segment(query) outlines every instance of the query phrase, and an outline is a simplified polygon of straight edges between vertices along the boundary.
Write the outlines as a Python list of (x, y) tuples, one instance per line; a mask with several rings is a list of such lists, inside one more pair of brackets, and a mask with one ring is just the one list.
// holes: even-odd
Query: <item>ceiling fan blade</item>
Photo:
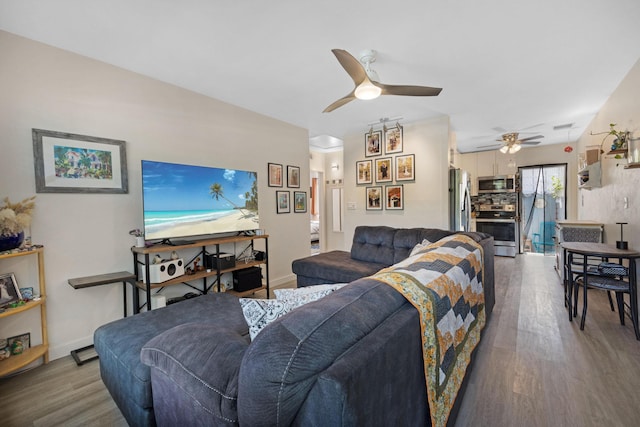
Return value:
[(331, 112), (336, 109), (346, 104), (351, 101), (356, 99), (356, 98), (353, 91), (351, 93), (344, 97), (334, 102), (323, 110), (323, 113), (326, 113)]
[(499, 147), (503, 145), (504, 144), (490, 144), (486, 145), (478, 146), (478, 148), (482, 148), (495, 147)]
[(364, 81), (367, 77), (366, 71), (361, 63), (354, 57), (346, 51), (341, 49), (332, 49), (332, 51), (336, 57), (339, 62), (352, 79), (357, 86)]
[[(542, 135), (535, 135), (537, 136), (526, 137), (528, 138), (524, 138), (518, 139), (521, 141), (519, 142), (524, 142), (529, 141), (535, 139), (544, 138), (544, 136)], [(539, 144), (539, 141), (538, 142)]]
[(541, 141), (526, 141), (522, 140), (521, 139), (520, 144), (525, 145), (537, 145), (541, 143)]
[(423, 86), (399, 85), (389, 85), (375, 82), (371, 82), (382, 89), (382, 95), (390, 95), (413, 96), (437, 96), (441, 92), (442, 88), (438, 88)]

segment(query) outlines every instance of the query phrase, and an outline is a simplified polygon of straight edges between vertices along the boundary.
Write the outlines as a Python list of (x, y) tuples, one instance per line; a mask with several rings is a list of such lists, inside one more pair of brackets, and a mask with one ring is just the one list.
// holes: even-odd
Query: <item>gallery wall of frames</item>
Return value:
[[(284, 183), (286, 178), (286, 188), (293, 189), (299, 189), (301, 180), (300, 173), (300, 166), (286, 165), (286, 174), (282, 164), (268, 163), (268, 187), (276, 187), (285, 188)], [(291, 198), (291, 192), (287, 190), (276, 190), (276, 210), (278, 214), (290, 213), (292, 204), (294, 213), (307, 213), (307, 191), (293, 191), (293, 201)]]
[(403, 142), (403, 127), (397, 122), (394, 127), (389, 128), (385, 127), (381, 130), (370, 129), (364, 136), (364, 159), (356, 162), (356, 185), (365, 186), (366, 201), (365, 202), (366, 210), (404, 210), (404, 185), (415, 182), (415, 154), (404, 153)]

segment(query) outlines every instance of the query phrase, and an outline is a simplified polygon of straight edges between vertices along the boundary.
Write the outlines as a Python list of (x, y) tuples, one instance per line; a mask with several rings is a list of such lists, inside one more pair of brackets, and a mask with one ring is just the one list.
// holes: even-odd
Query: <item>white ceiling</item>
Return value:
[[(460, 152), (476, 151), (493, 142), (502, 132), (524, 130), (545, 136), (542, 144), (561, 143), (577, 139), (605, 101), (640, 57), (640, 0), (538, 0), (526, 2), (514, 0), (366, 0), (333, 0), (315, 1), (293, 0), (69, 0), (0, 0), (0, 29), (109, 63), (308, 129), (313, 143), (322, 145), (368, 129), (368, 124), (384, 117), (403, 117), (405, 123), (449, 114)], [(379, 56), (373, 67), (383, 83), (435, 86), (444, 88), (439, 97), (410, 97), (384, 96), (372, 101), (356, 100), (330, 113), (322, 113), (324, 108), (353, 89), (351, 80), (331, 52), (332, 47), (345, 49), (357, 57), (362, 50), (375, 48)], [(573, 129), (553, 131), (553, 126), (573, 123)]]

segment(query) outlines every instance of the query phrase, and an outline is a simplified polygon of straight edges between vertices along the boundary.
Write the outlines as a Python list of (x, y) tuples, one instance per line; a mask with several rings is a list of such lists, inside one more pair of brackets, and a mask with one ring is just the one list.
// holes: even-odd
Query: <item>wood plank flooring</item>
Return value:
[[(456, 426), (640, 426), (640, 342), (636, 341), (629, 320), (626, 326), (620, 326), (617, 314), (610, 311), (605, 292), (589, 291), (589, 310), (584, 331), (579, 331), (579, 322), (569, 322), (562, 298), (562, 287), (553, 267), (553, 257), (527, 255), (514, 258), (496, 258), (496, 284), (497, 300), (492, 319), (487, 326), (463, 402)], [(125, 421), (101, 381), (97, 360), (78, 367), (69, 356), (21, 374), (0, 380), (0, 426), (127, 426)]]

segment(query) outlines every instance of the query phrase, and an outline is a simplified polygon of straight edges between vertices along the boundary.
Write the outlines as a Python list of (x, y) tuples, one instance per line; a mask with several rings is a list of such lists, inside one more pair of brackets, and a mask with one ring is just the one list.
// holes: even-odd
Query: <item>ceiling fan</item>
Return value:
[[(523, 138), (519, 138), (519, 132), (510, 132), (502, 135), (500, 139), (496, 139), (501, 142), (502, 146), (499, 151), (504, 154), (513, 154), (517, 152), (522, 148), (521, 145), (536, 145), (541, 143), (538, 139), (545, 137), (542, 135), (537, 135), (529, 137)], [(492, 144), (480, 147), (483, 148), (497, 146), (501, 144)]]
[(330, 112), (355, 99), (360, 99), (365, 100), (374, 99), (381, 95), (422, 96), (436, 96), (441, 92), (441, 88), (428, 87), (424, 86), (392, 85), (383, 84), (379, 82), (379, 78), (375, 70), (371, 69), (371, 63), (375, 62), (376, 58), (376, 52), (372, 50), (366, 50), (361, 53), (359, 61), (345, 50), (339, 49), (332, 49), (332, 51), (342, 66), (352, 79), (356, 87), (347, 95), (328, 106), (323, 112)]

